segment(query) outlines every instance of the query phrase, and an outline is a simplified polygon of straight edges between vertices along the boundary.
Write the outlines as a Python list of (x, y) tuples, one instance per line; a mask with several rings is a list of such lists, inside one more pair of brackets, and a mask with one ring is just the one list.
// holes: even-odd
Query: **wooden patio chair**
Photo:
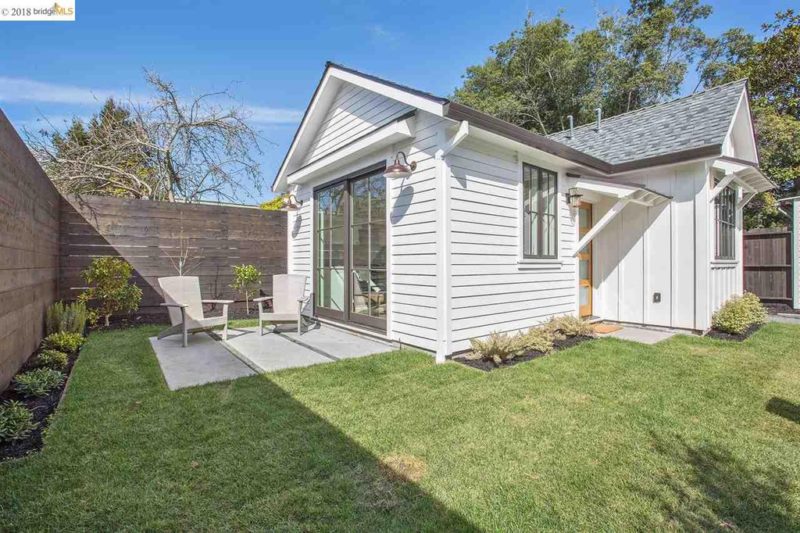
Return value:
[[(312, 295), (304, 296), (307, 276), (296, 274), (273, 275), (273, 295), (252, 299), (259, 305), (259, 331), (262, 336), (265, 323), (297, 322), (297, 330), (298, 334), (302, 333), (303, 318), (302, 313), (303, 307), (310, 299)], [(272, 310), (268, 311), (264, 309), (264, 302), (272, 300)]]
[[(223, 340), (227, 340), (228, 322), (228, 307), (234, 300), (202, 300), (200, 291), (199, 278), (195, 276), (176, 276), (172, 277), (157, 278), (165, 302), (160, 305), (168, 308), (171, 323), (171, 327), (164, 330), (158, 334), (158, 340), (171, 335), (182, 333), (184, 348), (188, 343), (188, 334), (211, 329), (220, 325), (224, 326), (222, 336)], [(222, 304), (222, 316), (204, 317), (203, 304)]]

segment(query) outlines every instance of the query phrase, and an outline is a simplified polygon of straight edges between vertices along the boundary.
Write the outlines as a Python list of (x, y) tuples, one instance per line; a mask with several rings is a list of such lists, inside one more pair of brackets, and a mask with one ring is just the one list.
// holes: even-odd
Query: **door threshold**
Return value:
[(595, 315), (588, 315), (590, 316), (582, 317), (582, 319), (590, 324), (599, 323), (597, 322), (601, 322), (604, 320), (600, 317)]

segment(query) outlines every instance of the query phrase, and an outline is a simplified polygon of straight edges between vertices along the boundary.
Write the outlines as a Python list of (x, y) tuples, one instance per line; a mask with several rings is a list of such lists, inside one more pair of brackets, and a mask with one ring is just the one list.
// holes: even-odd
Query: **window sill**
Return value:
[(523, 269), (559, 269), (563, 264), (563, 260), (559, 259), (529, 259), (519, 259), (517, 262), (518, 268)]
[(711, 262), (712, 265), (737, 265), (740, 261), (736, 259), (713, 259)]

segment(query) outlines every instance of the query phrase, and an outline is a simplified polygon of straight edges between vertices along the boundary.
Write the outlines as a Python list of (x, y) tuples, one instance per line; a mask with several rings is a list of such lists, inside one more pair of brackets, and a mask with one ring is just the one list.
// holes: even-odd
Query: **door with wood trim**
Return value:
[[(593, 245), (591, 241), (577, 254), (578, 262), (578, 290), (579, 312), (579, 317), (590, 317), (593, 313), (593, 290), (592, 269), (593, 271), (592, 250)], [(592, 204), (587, 202), (582, 202), (578, 210), (578, 227), (579, 241), (592, 227)]]

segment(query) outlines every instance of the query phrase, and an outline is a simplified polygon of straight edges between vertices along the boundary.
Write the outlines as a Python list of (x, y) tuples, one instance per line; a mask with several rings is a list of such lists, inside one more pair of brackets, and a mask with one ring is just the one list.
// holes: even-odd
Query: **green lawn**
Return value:
[[(606, 338), (517, 366), (487, 374), (452, 363), (437, 366), (423, 353), (399, 352), (169, 393), (147, 340), (158, 326), (92, 335), (76, 367), (69, 392), (48, 433), (42, 454), (0, 465), (0, 530), (86, 529), (479, 530), (561, 529), (566, 530), (692, 529), (799, 530), (800, 519), (800, 327), (772, 323), (743, 344), (679, 336), (652, 348)], [(416, 481), (401, 480), (382, 464), (388, 456), (411, 462)]]

